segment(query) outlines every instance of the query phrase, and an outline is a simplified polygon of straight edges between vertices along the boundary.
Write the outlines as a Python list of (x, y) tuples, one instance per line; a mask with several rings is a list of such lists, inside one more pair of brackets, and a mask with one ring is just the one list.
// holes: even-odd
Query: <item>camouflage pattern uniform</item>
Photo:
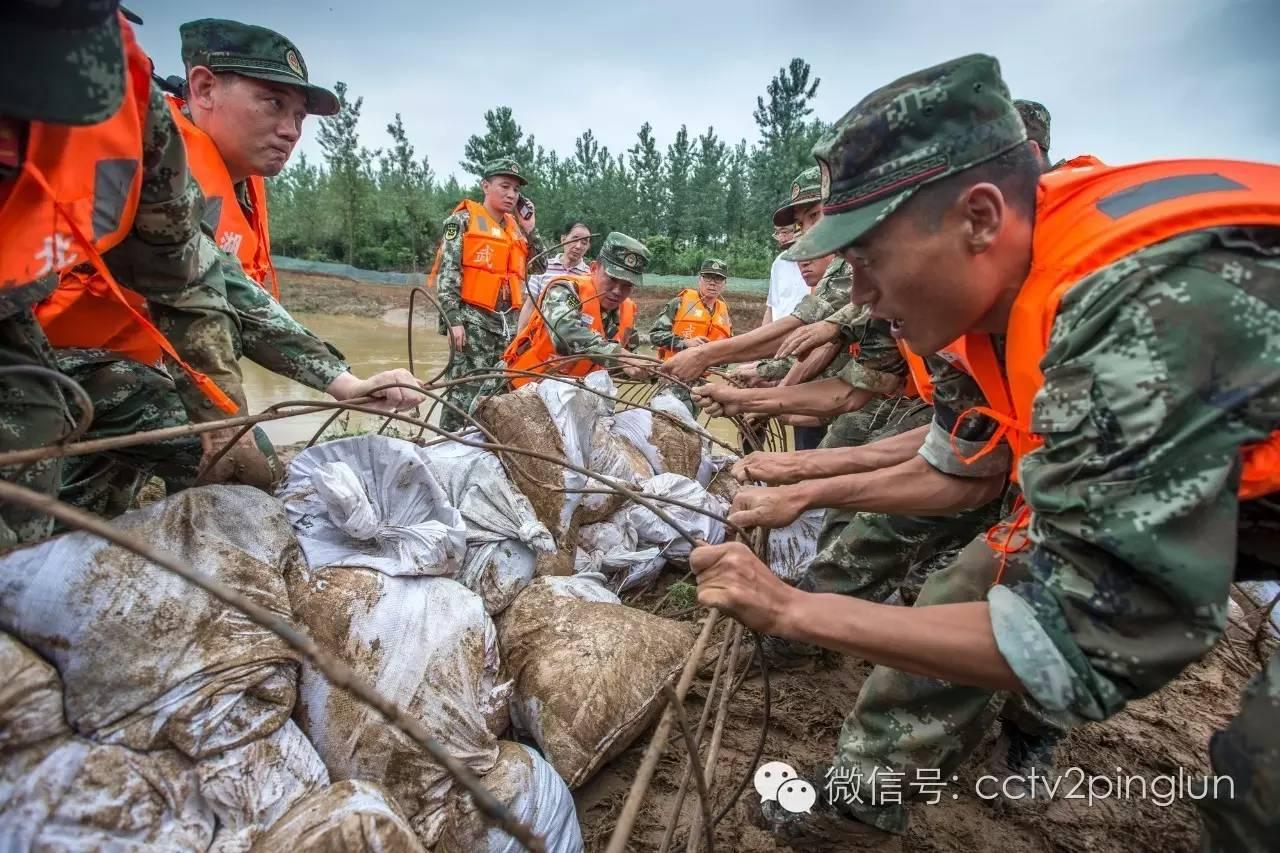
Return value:
[[(1026, 547), (1007, 556), (999, 584), (991, 586), (1003, 560), (979, 537), (947, 568), (927, 579), (916, 606), (986, 599), (996, 645), (1034, 704), (1047, 714), (1074, 722), (1106, 720), (1134, 699), (1156, 692), (1211, 649), (1225, 628), (1232, 581), (1280, 578), (1280, 551), (1275, 547), (1280, 505), (1275, 495), (1243, 502), (1239, 499), (1240, 451), (1280, 426), (1280, 228), (1221, 227), (1187, 233), (1131, 254), (1087, 277), (1068, 290), (1053, 324), (1031, 422), (1046, 444), (1022, 458), (1019, 471), (1031, 515)], [(824, 196), (839, 204), (879, 177), (918, 163), (921, 145), (947, 165), (931, 178), (949, 175), (1017, 148), (1027, 138), (993, 58), (973, 55), (911, 75), (865, 98), (816, 149), (815, 156), (829, 171)], [(866, 780), (872, 769), (940, 773), (944, 780), (974, 748), (1005, 698), (995, 692), (875, 667), (841, 733), (836, 763)], [(1200, 800), (1208, 850), (1268, 849), (1280, 835), (1280, 730), (1275, 725), (1280, 669), (1274, 658), (1247, 688), (1241, 714), (1210, 746), (1214, 772), (1234, 774), (1236, 798)], [(811, 230), (790, 251), (797, 258), (828, 253), (833, 243), (847, 244), (898, 208), (920, 183), (890, 198), (878, 197)], [(902, 805), (876, 800), (873, 792), (852, 810), (863, 821), (888, 830), (904, 831), (907, 817)], [(940, 443), (948, 425), (936, 423), (920, 454), (938, 466), (962, 464)]]
[[(461, 351), (453, 352), (445, 378), (454, 381), (470, 374), (490, 373), (517, 332), (520, 309), (512, 306), (509, 296), (500, 293), (496, 311), (491, 311), (463, 302), (461, 298), (463, 241), (471, 216), (465, 209), (453, 213), (444, 220), (435, 288), (441, 311), (440, 332), (447, 335), (449, 326), (462, 326), (465, 331), (465, 344)], [(485, 381), (451, 386), (442, 396), (464, 411), (470, 411), (477, 397), (491, 385)], [(483, 178), (508, 175), (524, 181), (514, 160), (502, 159), (486, 165)], [(440, 427), (453, 431), (465, 426), (465, 418), (447, 407), (441, 407)], [(530, 259), (534, 258), (543, 251), (536, 231), (527, 235)], [(527, 274), (537, 274), (545, 271), (545, 259), (539, 258), (530, 262)], [(523, 280), (512, 285), (523, 287)]]

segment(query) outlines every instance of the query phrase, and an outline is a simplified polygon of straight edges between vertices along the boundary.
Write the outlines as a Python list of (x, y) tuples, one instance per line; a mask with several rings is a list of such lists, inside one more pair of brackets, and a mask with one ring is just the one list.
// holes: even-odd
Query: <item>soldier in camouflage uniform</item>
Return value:
[[(682, 301), (684, 290), (667, 303), (651, 325), (649, 336), (649, 343), (659, 349), (660, 354), (665, 350), (669, 354), (713, 342), (706, 336), (681, 336), (673, 330)], [(721, 297), (727, 280), (728, 265), (721, 259), (706, 259), (701, 266), (697, 284), (697, 290), (706, 316), (712, 316)], [(696, 416), (699, 412), (685, 386), (678, 385), (671, 388), (672, 393)], [(725, 320), (729, 319), (727, 300), (724, 302)]]
[[(998, 553), (982, 536), (926, 582), (915, 607), (904, 612), (846, 597), (816, 598), (783, 586), (740, 545), (704, 547), (691, 555), (702, 604), (722, 607), (750, 626), (859, 655), (876, 664), (840, 737), (834, 779), (860, 778), (861, 793), (802, 815), (787, 815), (767, 803), (763, 817), (774, 832), (803, 850), (816, 834), (872, 849), (906, 828), (906, 810), (867, 782), (872, 770), (904, 772), (908, 781), (936, 771), (945, 780), (975, 746), (1007, 693), (1019, 694), (1048, 714), (1072, 721), (1103, 720), (1165, 684), (1211, 649), (1225, 627), (1231, 582), (1280, 576), (1275, 494), (1241, 498), (1242, 453), (1280, 429), (1280, 282), (1280, 227), (1225, 225), (1185, 231), (1090, 272), (1073, 285), (1053, 318), (1031, 422), (1045, 444), (1023, 455), (1018, 468), (1028, 511), (1026, 541), (1009, 540)], [(930, 352), (972, 328), (965, 319), (997, 312), (992, 328), (1005, 326), (995, 303), (1029, 275), (1033, 234), (1072, 227), (1036, 206), (1040, 162), (991, 57), (971, 56), (908, 76), (862, 100), (814, 151), (827, 173), (824, 196), (842, 208), (795, 246), (796, 256), (842, 250), (859, 268), (857, 296), (894, 322), (915, 349)], [(1210, 743), (1214, 773), (1233, 774), (1235, 796), (1200, 800), (1208, 850), (1266, 850), (1280, 834), (1280, 734), (1273, 723), (1280, 696), (1280, 668), (1274, 658), (1247, 688), (1240, 715)], [(1006, 445), (975, 459), (989, 444), (955, 438), (936, 420), (913, 459), (899, 464), (897, 480), (861, 475), (856, 483), (804, 483), (795, 497), (775, 492), (765, 513), (733, 512), (734, 523), (783, 522), (811, 491), (891, 489), (920, 506), (963, 505), (1005, 479), (1013, 458)], [(1142, 193), (1150, 183), (1124, 190), (1125, 205), (1102, 214), (1114, 218), (1171, 200), (1166, 193)], [(924, 155), (939, 157), (936, 171), (917, 168)], [(975, 242), (956, 241), (956, 230), (973, 228)], [(1232, 182), (1258, 199), (1271, 192)], [(864, 191), (894, 180), (892, 193)], [(1165, 163), (1161, 175), (1192, 167)], [(1200, 183), (1183, 181), (1185, 192), (1196, 195)], [(1280, 199), (1256, 205), (1275, 211)]]
[[(461, 206), (444, 220), (443, 235), (433, 273), (437, 297), (441, 309), (440, 330), (451, 338), (451, 358), (446, 375), (448, 380), (457, 380), (469, 374), (490, 372), (517, 332), (520, 309), (514, 302), (511, 290), (523, 292), (525, 278), (508, 283), (508, 290), (498, 294), (494, 311), (463, 301), (463, 246), (472, 214)], [(501, 158), (484, 165), (481, 184), (485, 209), (495, 222), (502, 222), (504, 216), (514, 216), (527, 241), (530, 261), (524, 275), (542, 273), (546, 266), (536, 228), (536, 217), (531, 211), (527, 217), (513, 212), (519, 188), (527, 184), (519, 164), (513, 158)], [(479, 382), (455, 385), (445, 391), (444, 398), (463, 411), (470, 411), (488, 383)], [(464, 425), (465, 419), (453, 409), (441, 407), (440, 427), (455, 431)]]

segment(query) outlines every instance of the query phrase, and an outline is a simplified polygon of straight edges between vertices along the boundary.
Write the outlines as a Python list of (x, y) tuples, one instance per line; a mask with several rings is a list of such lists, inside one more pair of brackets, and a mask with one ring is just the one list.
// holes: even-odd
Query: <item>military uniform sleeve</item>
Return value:
[(838, 376), (853, 387), (888, 396), (895, 396), (902, 393), (908, 369), (899, 349), (889, 330), (889, 324), (884, 320), (871, 319), (864, 322), (858, 344), (858, 352), (844, 367)]
[(235, 258), (224, 255), (222, 259), (228, 301), (235, 310), (240, 322), (243, 354), (267, 370), (323, 392), (340, 374), (348, 370), (349, 366), (339, 351), (313, 334), (294, 319), (285, 308), (246, 275)]
[(995, 586), (988, 595), (997, 647), (1030, 694), (1044, 706), (1096, 720), (1115, 714), (1126, 702), (1160, 688), (1213, 646), (1227, 622), (1229, 584), (1250, 577), (1251, 562), (1243, 546), (1252, 516), (1264, 512), (1273, 528), (1279, 514), (1274, 500), (1239, 501), (1240, 451), (1280, 425), (1280, 231), (1227, 229), (1187, 234), (1114, 264), (1073, 288), (1064, 300), (1042, 364), (1045, 380), (1033, 403), (1032, 428), (1046, 439), (1043, 447), (1023, 458), (1020, 473), (1031, 516), (1030, 581), (1013, 587)]
[[(160, 91), (153, 84), (144, 136), (142, 184), (134, 225), (128, 237), (105, 256), (109, 267), (119, 281), (147, 298), (152, 319), (190, 366), (208, 376), (243, 409), (246, 403), (239, 366), (239, 329), (234, 310), (227, 304), (222, 270), (213, 240), (202, 229), (204, 198), (188, 171), (185, 148)], [(197, 422), (225, 417), (191, 382), (175, 364), (168, 364), (188, 414)]]
[(549, 281), (542, 305), (542, 311), (557, 353), (561, 355), (586, 354), (616, 354), (623, 350), (618, 343), (607, 340), (591, 328), (589, 322), (583, 316), (581, 303), (571, 284), (562, 280)]
[(811, 294), (805, 296), (792, 312), (792, 316), (807, 324), (829, 318), (842, 308), (850, 304), (852, 279), (852, 272), (847, 262), (842, 259), (836, 259), (830, 266)]
[[(967, 414), (972, 409), (989, 405), (976, 380), (939, 353), (925, 359), (934, 386), (934, 416), (919, 455), (939, 471), (957, 476), (978, 477), (1006, 476), (1012, 467), (1012, 456), (1008, 444), (1001, 442), (979, 458), (966, 463), (983, 451), (999, 426), (996, 422), (982, 414)], [(997, 358), (1003, 359), (1004, 335), (992, 336)]]
[(857, 341), (862, 335), (868, 319), (868, 313), (865, 306), (855, 304), (851, 302), (841, 307), (824, 321), (833, 323), (839, 327), (841, 339), (846, 345)]
[(469, 216), (466, 211), (460, 211), (452, 214), (444, 220), (442, 240), (438, 249), (440, 256), (435, 285), (437, 298), (441, 311), (440, 324), (442, 333), (450, 325), (458, 322), (458, 313), (462, 304), (460, 296), (462, 275), (461, 263), (463, 234), (466, 230), (469, 220)]
[(526, 276), (540, 275), (545, 274), (547, 267), (547, 256), (545, 252), (545, 244), (536, 228), (532, 232), (526, 235), (530, 261), (527, 266)]
[(673, 332), (673, 324), (680, 301), (680, 297), (676, 296), (668, 302), (655, 320), (650, 329), (649, 336), (650, 344), (655, 347), (663, 347), (675, 350), (683, 349), (683, 340), (677, 338)]

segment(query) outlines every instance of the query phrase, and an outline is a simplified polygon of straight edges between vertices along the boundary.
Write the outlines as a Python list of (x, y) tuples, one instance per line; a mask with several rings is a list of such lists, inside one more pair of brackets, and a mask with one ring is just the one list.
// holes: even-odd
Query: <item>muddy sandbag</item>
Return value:
[(381, 786), (364, 781), (352, 780), (339, 782), (302, 800), (255, 843), (252, 853), (421, 853), (425, 850), (394, 801)]
[(614, 434), (634, 447), (645, 459), (656, 474), (673, 473), (690, 478), (696, 478), (702, 465), (704, 439), (682, 403), (675, 401), (675, 407), (685, 414), (681, 419), (675, 411), (663, 406), (663, 400), (673, 399), (669, 393), (655, 395), (649, 406), (671, 414), (672, 418), (663, 417), (645, 409), (630, 409), (617, 414), (612, 418), (611, 428)]
[(528, 499), (516, 489), (496, 456), (492, 452), (453, 442), (444, 442), (417, 450), (465, 522), (468, 548), (463, 567), (457, 579), (482, 597), (489, 613), (500, 613), (533, 578), (538, 557), (555, 555), (556, 547), (550, 531), (537, 517)]
[(712, 545), (721, 543), (724, 539), (725, 527), (723, 522), (705, 513), (711, 513), (722, 518), (727, 516), (729, 507), (710, 494), (694, 480), (677, 474), (669, 473), (656, 476), (643, 485), (642, 494), (662, 498), (670, 498), (690, 506), (702, 508), (701, 512), (658, 500), (652, 503), (679, 526), (678, 531), (649, 508), (638, 503), (633, 503), (620, 512), (613, 520), (617, 523), (630, 526), (635, 530), (639, 544), (659, 547), (666, 557), (687, 557), (692, 547), (681, 531)]
[(466, 531), (462, 520), (413, 443), (385, 436), (365, 435), (329, 442), (305, 450), (291, 462), (287, 478), (278, 491), (310, 567), (319, 568), (332, 565), (369, 568), (393, 575), (457, 575), (466, 550)]
[(659, 548), (652, 546), (640, 548), (634, 527), (623, 519), (607, 521), (583, 527), (579, 530), (578, 549), (575, 558), (575, 575), (592, 571), (615, 579), (615, 588), (620, 592), (645, 583), (660, 573), (665, 563)]
[(322, 760), (296, 723), (289, 720), (270, 736), (202, 760), (196, 764), (201, 794), (217, 818), (218, 829), (209, 851), (213, 853), (238, 853), (249, 850), (256, 839), (305, 797), (323, 791), (331, 782)]
[[(504, 740), (499, 746), (499, 757), (493, 769), (481, 779), (482, 783), (509, 811), (514, 819), (530, 827), (533, 833), (544, 840), (547, 853), (582, 853), (584, 845), (573, 798), (566, 784), (542, 756), (528, 746)], [(436, 853), (519, 853), (525, 849), (519, 842), (500, 828), (489, 824), (475, 805), (472, 796), (461, 787), (455, 787), (448, 808), (448, 814)]]
[[(591, 451), (587, 467), (593, 472), (604, 475), (626, 486), (636, 487), (654, 476), (654, 469), (644, 454), (629, 441), (614, 433), (612, 428), (613, 416), (605, 416), (598, 420), (593, 432)], [(624, 496), (617, 494), (588, 494), (583, 496), (574, 520), (581, 526), (592, 525), (605, 520), (618, 511), (628, 501)], [(603, 483), (597, 481), (590, 484), (592, 488), (604, 487)]]
[(190, 759), (171, 749), (137, 752), (121, 746), (97, 744), (73, 735), (63, 735), (11, 753), (0, 759), (0, 850), (125, 851), (132, 853), (205, 852), (214, 836), (215, 816), (200, 796), (197, 777)]
[[(87, 533), (71, 533), (13, 552), (0, 559), (0, 625), (57, 667), (63, 683), (65, 717), (74, 731), (93, 740), (143, 750), (173, 747), (196, 759), (267, 736), (287, 720), (296, 699), (296, 655), (274, 634), (163, 568)], [(284, 618), (292, 615), (282, 574), (302, 557), (281, 505), (270, 496), (252, 487), (221, 485), (189, 489), (146, 508), (123, 514), (113, 524), (200, 572), (216, 578)]]
[(0, 633), (0, 755), (70, 731), (63, 714), (62, 686), (56, 670), (26, 646), (8, 634)]
[[(317, 570), (300, 567), (287, 578), (296, 616), (323, 650), (342, 659), (378, 691), (419, 720), (451, 755), (479, 774), (489, 771), (497, 757), (497, 735), (507, 727), (511, 683), (502, 677), (496, 632), (479, 596), (454, 581), (436, 577), (392, 577), (371, 570), (332, 568)], [(334, 780), (361, 779), (385, 785), (425, 845), (434, 844), (444, 817), (443, 807), (453, 781), (411, 738), (346, 690), (335, 688), (318, 672), (304, 664), (301, 681), (299, 721)]]
[(795, 585), (804, 577), (816, 554), (818, 536), (827, 510), (816, 509), (804, 512), (790, 526), (769, 530), (768, 545), (769, 565), (774, 574), (790, 584)]
[(580, 579), (540, 578), (534, 581), (498, 619), (499, 634), (508, 669), (516, 684), (512, 705), (513, 722), (535, 739), (547, 759), (572, 789), (584, 783), (599, 767), (628, 747), (653, 720), (660, 708), (661, 688), (679, 671), (694, 642), (694, 630), (688, 625), (620, 604), (581, 600), (557, 593), (549, 583)]

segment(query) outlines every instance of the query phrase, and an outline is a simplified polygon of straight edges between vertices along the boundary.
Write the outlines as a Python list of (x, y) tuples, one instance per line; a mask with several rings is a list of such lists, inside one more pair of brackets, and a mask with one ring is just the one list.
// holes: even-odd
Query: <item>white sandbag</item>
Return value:
[[(612, 412), (612, 402), (575, 384), (556, 381), (540, 381), (535, 384), (536, 392), (543, 402), (561, 438), (565, 458), (579, 467), (590, 468), (592, 442), (597, 420)], [(581, 381), (586, 386), (610, 395), (616, 395), (616, 390), (606, 371), (595, 371)], [(577, 472), (561, 469), (565, 489), (578, 489), (601, 484)], [(561, 531), (567, 531), (574, 513), (585, 495), (567, 494), (561, 521)]]
[(389, 574), (456, 576), (466, 550), (466, 532), (460, 513), (453, 507), (413, 443), (386, 436), (364, 435), (320, 444), (302, 451), (290, 464), (287, 478), (278, 491), (310, 566), (317, 568), (333, 565), (370, 568)]
[(408, 824), (401, 810), (384, 789), (373, 783), (355, 780), (339, 782), (302, 800), (256, 842), (252, 853), (402, 853), (425, 853), (425, 849)]
[(204, 853), (214, 836), (215, 816), (200, 796), (196, 773), (189, 759), (172, 749), (136, 752), (121, 746), (96, 744), (72, 735), (55, 737), (6, 755), (0, 762), (0, 851), (126, 851), (130, 853)]
[(0, 633), (0, 755), (58, 735), (70, 734), (70, 730), (63, 716), (62, 686), (56, 670), (26, 646), (8, 634)]
[(476, 543), (468, 548), (462, 571), (457, 580), (482, 598), (486, 612), (493, 615), (503, 611), (531, 581), (535, 575), (539, 554), (549, 552), (536, 552), (519, 541), (508, 539)]
[[(1252, 602), (1259, 608), (1266, 608), (1280, 593), (1280, 582), (1274, 581), (1252, 581), (1239, 583), (1239, 587)], [(1280, 606), (1271, 613), (1271, 625), (1270, 629), (1273, 634), (1280, 635)]]
[[(597, 422), (593, 433), (591, 451), (587, 466), (592, 472), (606, 476), (610, 482), (630, 487), (637, 487), (655, 474), (653, 467), (644, 454), (629, 441), (613, 433), (612, 428), (613, 416), (602, 416)], [(577, 520), (582, 526), (600, 522), (617, 512), (627, 500), (624, 496), (616, 494), (584, 494), (577, 513)], [(587, 488), (600, 488), (606, 485), (598, 481), (592, 481)]]
[(619, 592), (646, 583), (658, 575), (666, 563), (658, 547), (638, 548), (635, 530), (623, 520), (603, 522), (580, 528), (578, 549), (575, 559), (575, 574), (595, 572), (617, 579), (615, 585)]
[[(507, 727), (511, 683), (502, 678), (496, 632), (479, 596), (452, 580), (434, 577), (393, 577), (366, 569), (331, 567), (319, 570), (299, 568), (287, 576), (296, 619), (305, 626), (321, 648), (343, 660), (377, 690), (416, 717), (447, 751), (478, 774), (489, 771), (497, 757), (497, 735)], [(320, 754), (333, 780), (362, 779), (385, 785), (424, 844), (431, 847), (439, 833), (452, 778), (405, 734), (347, 691), (332, 687), (318, 672), (304, 664), (300, 688), (300, 724)]]
[(544, 755), (571, 788), (581, 785), (600, 767), (630, 745), (658, 714), (662, 686), (678, 672), (691, 648), (695, 634), (691, 626), (616, 603), (580, 600), (555, 588), (573, 582), (582, 583), (584, 576), (572, 578), (540, 578), (534, 581), (497, 620), (508, 670), (517, 682), (512, 704), (512, 722), (535, 739)]
[[(573, 798), (565, 783), (547, 761), (533, 749), (518, 743), (504, 741), (499, 744), (499, 758), (493, 769), (481, 779), (482, 783), (509, 811), (515, 819), (530, 827), (533, 833), (544, 840), (547, 853), (582, 853), (584, 845)], [(447, 819), (436, 853), (519, 853), (525, 849), (520, 843), (500, 828), (488, 824), (476, 806), (470, 794), (457, 786), (451, 796)]]
[(628, 409), (613, 416), (610, 427), (614, 434), (637, 449), (656, 474), (674, 473), (693, 478), (699, 476), (710, 444), (703, 429), (698, 426), (683, 404), (668, 392), (661, 392), (650, 401), (649, 406), (673, 416), (669, 418), (655, 415), (647, 409)]
[(196, 764), (201, 794), (219, 821), (217, 832), (209, 849), (210, 853), (247, 853), (257, 838), (304, 798), (324, 790), (330, 783), (327, 771), (320, 757), (296, 723), (289, 720), (270, 736), (202, 760)]
[(583, 601), (602, 603), (621, 604), (621, 599), (607, 588), (605, 576), (598, 573), (585, 572), (569, 577), (545, 577), (539, 582), (545, 592), (551, 596)]
[[(631, 525), (636, 531), (640, 543), (661, 547), (665, 556), (687, 556), (692, 548), (685, 538), (647, 507), (634, 503), (620, 512), (619, 522)], [(642, 494), (670, 498), (694, 506), (701, 507), (722, 517), (727, 514), (728, 506), (710, 494), (694, 480), (675, 474), (661, 474), (648, 481), (642, 488)], [(721, 543), (724, 538), (724, 523), (699, 512), (672, 504), (656, 501), (656, 505), (687, 533), (712, 545)]]
[[(665, 471), (671, 473), (679, 473), (697, 480), (701, 485), (706, 486), (716, 470), (712, 455), (711, 435), (697, 420), (685, 404), (668, 388), (655, 395), (648, 404), (651, 408), (675, 416), (683, 423), (686, 440), (692, 442), (693, 436), (697, 437), (695, 456), (698, 465), (692, 470), (685, 470), (684, 467), (669, 463)], [(670, 428), (671, 424), (660, 425), (655, 435), (660, 447), (665, 447), (664, 452), (670, 460), (674, 455), (669, 447), (669, 439), (663, 439), (663, 425)]]
[(804, 576), (817, 551), (817, 540), (826, 512), (823, 508), (805, 511), (790, 526), (769, 530), (768, 551), (770, 568), (778, 577), (793, 585), (799, 582)]
[[(0, 560), (0, 625), (57, 667), (63, 683), (65, 717), (74, 731), (101, 743), (114, 743), (140, 750), (174, 747), (196, 759), (269, 735), (289, 717), (296, 696), (296, 656), (278, 637), (167, 570), (89, 534), (71, 533), (10, 553)], [(113, 524), (201, 573), (215, 577), (284, 618), (292, 615), (282, 574), (302, 558), (280, 503), (253, 487), (220, 485), (189, 489), (148, 507), (119, 516)]]

